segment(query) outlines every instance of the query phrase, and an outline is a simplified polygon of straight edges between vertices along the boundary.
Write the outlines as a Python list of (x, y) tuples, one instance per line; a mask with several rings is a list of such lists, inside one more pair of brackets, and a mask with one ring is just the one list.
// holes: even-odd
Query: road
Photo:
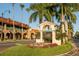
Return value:
[(16, 43), (25, 44), (30, 44), (36, 42), (33, 40), (18, 40), (15, 42), (0, 42), (0, 52), (1, 52), (6, 49), (10, 47), (16, 46)]
[(73, 42), (72, 42), (74, 46), (73, 50), (69, 52), (70, 53), (63, 55), (66, 56), (79, 56), (79, 39), (73, 39)]

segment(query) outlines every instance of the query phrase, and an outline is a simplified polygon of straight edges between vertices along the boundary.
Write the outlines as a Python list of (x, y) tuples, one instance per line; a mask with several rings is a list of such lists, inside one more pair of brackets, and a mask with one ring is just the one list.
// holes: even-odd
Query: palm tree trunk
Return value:
[[(4, 27), (3, 24), (3, 19), (2, 21), (2, 32)], [(1, 33), (1, 39), (3, 39), (3, 35)], [(4, 14), (2, 11), (2, 16), (3, 18)]]
[(65, 25), (66, 35), (66, 39), (65, 37), (67, 43), (68, 39), (68, 23), (69, 22), (65, 21)]
[[(23, 39), (23, 24), (20, 25), (22, 26), (21, 33), (21, 39)], [(21, 19), (23, 19), (23, 12), (21, 15)]]
[[(66, 34), (65, 41), (66, 43), (68, 40), (68, 22), (66, 18), (65, 20), (65, 30)], [(65, 6), (65, 14), (65, 16), (67, 11), (66, 10), (67, 10)]]
[[(21, 3), (20, 6), (22, 12), (24, 7), (24, 4)], [(23, 23), (22, 26), (22, 30), (21, 33), (22, 31), (21, 39), (23, 39)], [(21, 15), (21, 19), (23, 19), (23, 12)]]
[[(23, 24), (20, 26), (22, 26), (22, 30), (21, 28), (22, 31), (21, 30), (22, 33), (21, 39), (23, 39)], [(21, 19), (23, 19), (23, 12), (21, 15)]]
[[(15, 31), (14, 20), (13, 23), (13, 40), (15, 40)], [(12, 16), (13, 14), (13, 19), (14, 17), (14, 4), (12, 4), (13, 9), (12, 13), (13, 12), (13, 13)]]
[[(61, 17), (62, 26), (61, 24), (62, 29), (61, 27), (62, 31), (62, 34), (65, 33), (64, 26), (64, 19), (63, 8), (63, 4), (61, 7), (62, 10), (61, 11), (62, 13), (61, 15), (62, 19)], [(64, 36), (62, 40), (64, 42), (62, 42), (64, 45), (65, 41)]]

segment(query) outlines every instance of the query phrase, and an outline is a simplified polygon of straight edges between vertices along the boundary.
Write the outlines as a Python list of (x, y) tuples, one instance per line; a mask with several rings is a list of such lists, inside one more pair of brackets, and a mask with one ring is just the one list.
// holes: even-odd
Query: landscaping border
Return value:
[[(77, 45), (76, 47), (75, 43), (71, 43), (71, 44), (73, 48), (74, 49), (72, 49), (69, 51), (65, 53), (58, 55), (56, 56), (65, 56), (69, 53), (77, 49)], [(71, 54), (71, 56), (73, 55), (75, 54)]]
[(74, 50), (74, 48), (69, 51), (65, 53), (58, 55), (56, 56), (64, 56)]

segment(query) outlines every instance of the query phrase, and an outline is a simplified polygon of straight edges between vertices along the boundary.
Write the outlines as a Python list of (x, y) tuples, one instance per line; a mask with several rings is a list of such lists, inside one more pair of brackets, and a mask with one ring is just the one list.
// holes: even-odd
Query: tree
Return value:
[(76, 31), (74, 38), (75, 36), (75, 39), (79, 39), (79, 31)]
[[(31, 4), (29, 9), (27, 9), (28, 11), (31, 10), (34, 12), (31, 14), (29, 22), (32, 22), (37, 20), (37, 16), (39, 19), (39, 23), (42, 23), (44, 18), (45, 18), (46, 21), (50, 21), (51, 23), (52, 19), (52, 15), (55, 14), (53, 12), (51, 13), (48, 6), (51, 6), (51, 4)], [(41, 33), (41, 36), (40, 36), (42, 40), (42, 33), (41, 31), (40, 35)], [(55, 37), (55, 34), (54, 35)], [(53, 42), (53, 41), (52, 40), (52, 42)]]
[[(32, 9), (30, 10), (37, 11), (33, 13), (30, 18), (30, 21), (36, 21), (36, 17), (39, 15), (40, 16), (40, 13), (42, 15), (40, 20), (40, 18), (38, 19), (41, 21), (42, 21), (42, 19), (44, 16), (48, 18), (46, 20), (50, 21), (48, 20), (50, 20), (52, 16), (56, 16), (56, 17), (58, 21), (59, 23), (60, 21), (61, 29), (61, 34), (67, 33), (65, 34), (68, 35), (68, 22), (72, 21), (71, 22), (71, 23), (75, 23), (76, 21), (76, 17), (74, 13), (72, 12), (75, 12), (79, 10), (78, 5), (79, 7), (79, 4), (74, 4), (70, 3), (72, 4), (64, 3), (59, 4), (55, 3), (57, 4), (45, 4), (47, 5), (43, 4), (31, 4), (33, 5), (29, 8), (31, 9), (27, 9), (29, 10)], [(65, 43), (65, 39), (68, 39), (67, 37), (65, 38), (63, 36), (62, 40), (64, 44)], [(45, 12), (45, 10), (50, 12), (49, 13)], [(45, 14), (48, 14), (48, 16), (45, 16)], [(41, 22), (40, 22), (40, 23), (41, 23)]]
[[(14, 20), (13, 23), (13, 40), (15, 40), (15, 29)], [(14, 8), (15, 4), (13, 2), (12, 5), (12, 9), (13, 7), (12, 12), (12, 16), (14, 19)]]
[(72, 22), (68, 22), (68, 39), (72, 39), (73, 34), (74, 30), (73, 31), (73, 26)]
[(30, 10), (35, 11), (31, 14), (29, 22), (32, 22), (37, 20), (37, 17), (39, 17), (39, 23), (42, 23), (44, 17), (45, 19), (45, 20), (49, 21), (53, 20), (51, 18), (51, 14), (49, 10), (45, 8), (49, 5), (51, 4), (31, 4), (29, 8), (27, 8), (28, 11), (32, 11)]
[[(59, 20), (57, 21), (62, 23), (61, 24), (62, 34), (65, 33), (66, 33), (67, 36), (68, 34), (68, 23), (70, 19), (74, 24), (76, 20), (76, 17), (74, 13), (72, 12), (74, 12), (73, 8), (74, 10), (74, 4), (58, 4), (59, 11), (57, 8), (56, 13), (56, 18)], [(63, 42), (65, 43), (65, 39), (69, 39), (67, 37), (65, 38), (63, 38)], [(66, 19), (65, 17), (66, 15)], [(72, 7), (72, 5), (73, 5), (73, 6)], [(73, 10), (73, 11), (72, 11), (72, 10)]]
[[(25, 4), (20, 4), (21, 11), (23, 11), (24, 5)], [(22, 35), (21, 39), (23, 39), (23, 23), (22, 26)], [(21, 15), (21, 20), (23, 17), (23, 12)]]

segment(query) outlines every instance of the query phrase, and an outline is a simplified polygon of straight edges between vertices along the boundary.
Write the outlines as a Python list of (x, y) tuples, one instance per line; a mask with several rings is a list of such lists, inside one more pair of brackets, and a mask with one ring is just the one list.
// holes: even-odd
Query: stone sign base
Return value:
[(55, 44), (61, 45), (61, 40), (55, 40), (51, 43), (57, 43)]
[(44, 40), (36, 39), (36, 43), (44, 43)]
[[(53, 43), (56, 43), (57, 45), (61, 45), (61, 40), (53, 40), (52, 44)], [(36, 43), (44, 43), (44, 40), (36, 39)]]

